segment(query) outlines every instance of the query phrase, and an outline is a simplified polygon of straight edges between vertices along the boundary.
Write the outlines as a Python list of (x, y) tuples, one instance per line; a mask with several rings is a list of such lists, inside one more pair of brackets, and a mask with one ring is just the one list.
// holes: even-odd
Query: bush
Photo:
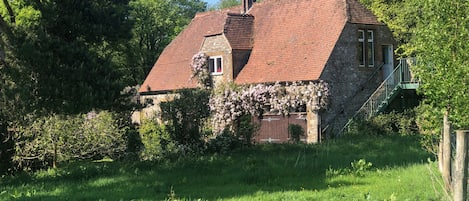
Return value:
[(418, 133), (418, 128), (416, 123), (416, 119), (414, 110), (407, 110), (402, 113), (393, 112), (386, 114), (381, 114), (374, 117), (368, 120), (355, 120), (350, 126), (349, 132), (352, 133), (370, 135), (390, 135), (394, 134), (405, 135), (413, 135)]
[(305, 135), (305, 131), (304, 130), (300, 125), (296, 124), (289, 124), (288, 129), (289, 135), (290, 133), (291, 141), (293, 141), (295, 143), (299, 143), (300, 141), (300, 137)]
[(252, 138), (256, 135), (259, 130), (260, 126), (254, 122), (252, 120), (252, 116), (250, 115), (244, 115), (239, 118), (237, 127), (236, 128), (235, 134), (238, 139), (242, 139), (242, 141), (244, 144), (249, 146), (252, 145)]
[(436, 155), (438, 154), (438, 149), (439, 143), (441, 136), (441, 130), (443, 126), (443, 112), (427, 104), (423, 103), (416, 108), (417, 119), (416, 117), (416, 124), (418, 125), (419, 133), (422, 134), (421, 144), (427, 151)]
[(231, 132), (227, 129), (225, 129), (222, 133), (215, 138), (210, 140), (208, 145), (209, 151), (217, 153), (227, 153), (238, 147), (242, 144), (241, 140), (237, 137)]
[(202, 140), (207, 132), (204, 131), (206, 121), (210, 114), (208, 103), (210, 95), (209, 91), (202, 89), (183, 89), (178, 91), (178, 96), (172, 101), (161, 103), (162, 115), (163, 119), (168, 122), (166, 128), (170, 135), (171, 139), (182, 145), (186, 145), (203, 144)]
[(142, 123), (139, 130), (140, 137), (143, 145), (143, 149), (141, 151), (140, 156), (142, 160), (156, 160), (160, 159), (165, 158), (170, 154), (174, 153), (176, 150), (176, 144), (171, 138), (169, 133), (164, 125), (159, 125), (156, 121), (148, 120)]
[(36, 119), (28, 125), (23, 127), (19, 126), (18, 132), (14, 135), (15, 153), (13, 160), (20, 168), (27, 169), (35, 168), (32, 166), (38, 166), (37, 168), (48, 166), (56, 167), (57, 163), (67, 161), (89, 159), (99, 159), (104, 157), (117, 158), (121, 157), (125, 151), (126, 147), (126, 141), (125, 134), (127, 128), (120, 125), (114, 114), (106, 111), (97, 113), (93, 111), (87, 114), (66, 116), (62, 115), (52, 115)]

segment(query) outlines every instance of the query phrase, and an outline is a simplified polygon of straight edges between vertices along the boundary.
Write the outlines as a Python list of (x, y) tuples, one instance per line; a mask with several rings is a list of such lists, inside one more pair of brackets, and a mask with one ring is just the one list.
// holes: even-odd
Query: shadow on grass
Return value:
[(235, 151), (228, 155), (219, 155), (215, 154), (194, 158), (189, 158), (175, 162), (144, 162), (80, 163), (71, 164), (66, 167), (50, 172), (36, 173), (32, 176), (20, 176), (8, 179), (2, 178), (3, 187), (0, 187), (0, 199), (16, 194), (19, 200), (164, 200), (173, 196), (190, 200), (195, 200), (199, 198), (205, 200), (226, 199), (255, 194), (260, 191), (269, 193), (289, 191), (319, 190), (355, 185), (365, 185), (365, 183), (338, 180), (330, 181), (326, 176), (326, 170), (331, 169), (344, 169), (349, 168), (352, 161), (363, 159), (372, 163), (374, 168), (383, 168), (405, 166), (424, 161), (431, 156), (420, 148), (417, 138), (412, 136), (346, 136), (346, 137), (317, 145), (297, 145), (285, 144), (281, 145), (269, 144)]

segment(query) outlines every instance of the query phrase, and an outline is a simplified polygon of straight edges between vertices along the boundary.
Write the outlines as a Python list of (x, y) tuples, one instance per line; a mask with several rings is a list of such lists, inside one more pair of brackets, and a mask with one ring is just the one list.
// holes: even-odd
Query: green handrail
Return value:
[(418, 83), (418, 80), (414, 78), (410, 70), (410, 66), (416, 63), (416, 58), (403, 58), (405, 59), (400, 59), (399, 64), (387, 78), (383, 82), (375, 91), (347, 123), (340, 132), (339, 134), (341, 134), (349, 127), (353, 120), (358, 118), (366, 120), (378, 114), (383, 111), (393, 98), (397, 95), (403, 84), (407, 84)]

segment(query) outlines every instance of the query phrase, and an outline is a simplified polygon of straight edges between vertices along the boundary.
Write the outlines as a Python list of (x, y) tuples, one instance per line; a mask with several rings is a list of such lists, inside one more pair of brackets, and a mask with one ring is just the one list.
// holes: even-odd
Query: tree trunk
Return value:
[(443, 124), (444, 122), (443, 129), (443, 157), (442, 155), (443, 161), (443, 170), (442, 174), (445, 184), (446, 189), (451, 192), (451, 139), (450, 128), (450, 124), (448, 120), (448, 110), (445, 111), (444, 117)]
[(453, 201), (466, 201), (467, 195), (467, 137), (468, 131), (457, 130), (456, 133), (456, 154), (454, 162), (454, 173), (452, 183), (453, 181)]

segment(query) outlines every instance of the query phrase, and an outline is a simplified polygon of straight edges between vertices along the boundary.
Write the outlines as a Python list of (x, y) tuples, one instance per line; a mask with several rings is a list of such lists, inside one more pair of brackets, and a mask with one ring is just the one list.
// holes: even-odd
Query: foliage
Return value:
[(97, 113), (93, 111), (87, 114), (70, 116), (57, 115), (53, 115), (41, 118), (35, 120), (25, 127), (18, 127), (19, 131), (14, 135), (15, 149), (15, 154), (13, 160), (17, 163), (19, 167), (27, 169), (35, 165), (56, 167), (56, 163), (76, 160), (101, 158), (106, 157), (116, 158), (121, 156), (126, 149), (125, 132), (126, 128), (118, 124), (118, 121), (112, 113), (104, 111)]
[(374, 135), (390, 135), (394, 134), (403, 135), (413, 135), (418, 134), (419, 130), (416, 123), (416, 116), (414, 110), (407, 110), (401, 113), (395, 112), (394, 111), (386, 114), (381, 114), (373, 117), (368, 120), (362, 120), (356, 119), (351, 125), (349, 129), (349, 133), (361, 134)]
[(456, 129), (465, 129), (469, 128), (469, 116), (466, 114), (469, 109), (467, 102), (469, 98), (469, 62), (466, 58), (469, 58), (469, 45), (467, 41), (469, 38), (469, 32), (467, 29), (469, 22), (467, 15), (469, 11), (469, 2), (465, 1), (435, 0), (428, 1), (422, 0), (415, 0), (419, 4), (420, 14), (417, 19), (417, 25), (414, 36), (411, 42), (418, 55), (417, 60), (419, 61), (414, 69), (417, 77), (421, 80), (419, 91), (425, 95), (426, 103), (440, 111), (447, 111), (450, 119)]
[(330, 178), (334, 177), (341, 176), (351, 175), (359, 177), (364, 177), (366, 174), (370, 169), (372, 167), (372, 163), (368, 162), (364, 159), (358, 159), (360, 160), (355, 160), (350, 163), (351, 167), (351, 168), (346, 167), (348, 168), (334, 169), (330, 167), (328, 168), (326, 172), (326, 176)]
[(327, 106), (327, 100), (329, 95), (328, 84), (323, 81), (306, 83), (300, 82), (286, 83), (283, 87), (279, 82), (271, 85), (265, 84), (259, 84), (244, 86), (222, 86), (213, 93), (210, 99), (210, 110), (213, 112), (212, 121), (215, 133), (219, 133), (226, 128), (233, 130), (234, 122), (240, 117), (244, 115), (251, 115), (259, 118), (265, 112), (275, 112), (286, 115), (300, 107), (306, 105), (310, 105), (312, 110), (318, 110)]
[(200, 87), (205, 89), (210, 90), (212, 86), (212, 81), (210, 73), (208, 67), (208, 57), (205, 53), (201, 52), (199, 52), (199, 53), (193, 56), (192, 61), (190, 66), (192, 71), (192, 74), (191, 79), (196, 78)]
[(257, 133), (260, 128), (260, 125), (256, 123), (252, 120), (252, 116), (248, 115), (243, 115), (245, 116), (241, 116), (237, 121), (237, 124), (235, 133), (238, 138), (243, 140), (244, 144), (248, 146), (252, 144), (252, 139)]
[(201, 89), (183, 89), (178, 91), (178, 96), (171, 101), (161, 103), (162, 117), (167, 123), (168, 132), (170, 133), (171, 139), (175, 140), (178, 144), (185, 145), (198, 145), (202, 143), (202, 140), (208, 132), (205, 127), (206, 121), (210, 114), (208, 105), (209, 97), (209, 91)]
[(146, 160), (157, 160), (162, 159), (166, 157), (174, 152), (176, 148), (176, 144), (171, 138), (165, 126), (159, 124), (153, 120), (147, 120), (142, 123), (139, 128), (140, 137), (143, 144), (143, 148), (140, 155), (141, 159)]
[(359, 1), (369, 9), (377, 16), (379, 20), (383, 22), (388, 26), (392, 33), (398, 45), (396, 52), (399, 55), (404, 57), (408, 56), (412, 56), (415, 52), (413, 47), (409, 43), (412, 39), (414, 30), (417, 23), (417, 19), (421, 12), (419, 9), (419, 5), (413, 0), (361, 0)]
[(372, 166), (372, 163), (370, 162), (368, 162), (364, 159), (359, 159), (361, 160), (351, 162), (352, 172), (355, 175), (361, 177), (365, 176), (365, 172), (369, 170)]
[(291, 139), (294, 143), (299, 143), (300, 141), (301, 136), (303, 136), (305, 135), (305, 131), (304, 130), (300, 125), (296, 124), (289, 124), (288, 127), (288, 131), (290, 135)]
[(439, 144), (440, 140), (443, 121), (441, 117), (443, 116), (443, 112), (438, 110), (438, 109), (429, 105), (423, 102), (416, 108), (416, 123), (418, 126), (419, 132), (422, 136), (421, 144), (428, 152), (432, 153), (437, 157)]
[(128, 45), (127, 58), (132, 68), (128, 69), (130, 77), (128, 77), (130, 84), (142, 83), (148, 73), (163, 50), (180, 31), (187, 25), (197, 12), (204, 11), (206, 6), (205, 2), (198, 0), (133, 0), (129, 2), (130, 10), (130, 16), (134, 23), (132, 30), (133, 35)]
[(232, 152), (234, 149), (239, 148), (242, 144), (241, 140), (234, 134), (226, 128), (222, 133), (218, 135), (213, 139), (211, 139), (208, 143), (208, 150), (209, 152), (225, 154)]

